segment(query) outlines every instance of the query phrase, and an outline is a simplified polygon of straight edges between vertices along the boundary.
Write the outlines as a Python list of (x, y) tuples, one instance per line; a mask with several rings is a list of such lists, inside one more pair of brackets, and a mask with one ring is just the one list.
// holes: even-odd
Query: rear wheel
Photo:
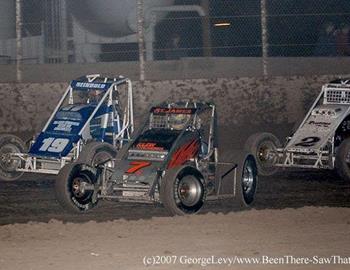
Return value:
[(96, 206), (97, 202), (97, 194), (96, 181), (97, 183), (96, 170), (88, 165), (82, 164), (72, 163), (63, 167), (60, 171), (57, 177), (55, 184), (55, 189), (56, 197), (61, 206), (66, 210), (71, 212), (80, 213), (85, 212)]
[(117, 152), (115, 148), (111, 144), (99, 142), (91, 142), (84, 146), (83, 149), (79, 155), (78, 162), (80, 163), (84, 163), (95, 167), (96, 166), (108, 160), (110, 160), (116, 156)]
[(7, 181), (12, 181), (17, 179), (21, 177), (24, 173), (17, 170), (21, 164), (21, 160), (18, 158), (13, 158), (10, 154), (17, 153), (26, 153), (26, 148), (24, 142), (18, 137), (10, 134), (0, 135), (0, 179)]
[(266, 176), (270, 176), (274, 174), (278, 171), (278, 167), (275, 166), (277, 159), (276, 150), (282, 146), (279, 141), (273, 134), (269, 133), (257, 133), (249, 137), (246, 143), (245, 148), (246, 151), (252, 153), (256, 160), (257, 169), (259, 175)]
[(198, 212), (202, 207), (204, 203), (205, 197), (205, 189), (203, 183), (203, 179), (199, 171), (192, 167), (188, 166), (183, 166), (183, 167), (171, 169), (166, 172), (164, 177), (163, 177), (160, 189), (160, 196), (161, 200), (165, 207), (171, 215), (178, 215), (193, 214)]
[(335, 162), (335, 167), (336, 171), (343, 180), (350, 181), (350, 138), (348, 138), (343, 141), (338, 148), (336, 155)]

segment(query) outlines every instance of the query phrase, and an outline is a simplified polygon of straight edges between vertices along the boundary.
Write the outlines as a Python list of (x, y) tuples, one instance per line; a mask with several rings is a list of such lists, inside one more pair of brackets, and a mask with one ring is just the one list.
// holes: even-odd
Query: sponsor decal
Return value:
[(101, 89), (105, 89), (106, 85), (107, 84), (101, 83), (97, 83), (81, 82), (77, 82), (76, 81), (75, 86), (81, 88), (86, 88)]
[(69, 105), (61, 109), (63, 111), (68, 111), (77, 112), (81, 110), (83, 108), (87, 106), (85, 105)]
[(54, 121), (53, 125), (58, 125), (53, 129), (56, 131), (71, 132), (73, 126), (79, 126), (80, 124), (80, 123), (69, 121)]
[(162, 147), (156, 146), (156, 143), (139, 143), (136, 145), (136, 149), (137, 148), (141, 150), (149, 150), (160, 151), (165, 149)]
[(75, 81), (75, 80), (71, 82), (71, 87), (75, 90), (87, 90), (91, 89), (100, 90), (107, 90), (112, 84), (113, 83), (95, 82), (79, 81)]
[(151, 109), (154, 114), (193, 114), (195, 111), (195, 109), (187, 108), (162, 108), (156, 107)]
[(318, 122), (311, 120), (313, 121), (309, 121), (308, 124), (310, 125), (314, 125), (318, 127), (324, 127), (326, 128), (330, 126), (332, 124), (328, 122)]
[(169, 163), (168, 168), (168, 169), (183, 165), (185, 162), (196, 156), (199, 150), (199, 142), (198, 140), (194, 140), (187, 144), (186, 144), (178, 149), (173, 155)]
[(89, 210), (91, 207), (92, 206), (91, 203), (83, 204), (79, 203), (75, 197), (73, 197), (75, 196), (71, 197), (72, 202), (79, 208), (82, 210)]

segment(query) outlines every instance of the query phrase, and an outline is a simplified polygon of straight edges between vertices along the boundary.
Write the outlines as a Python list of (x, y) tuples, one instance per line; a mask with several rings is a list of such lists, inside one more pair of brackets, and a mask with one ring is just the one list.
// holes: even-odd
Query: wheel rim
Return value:
[(271, 154), (275, 151), (277, 147), (276, 146), (273, 142), (269, 141), (265, 141), (267, 142), (262, 142), (259, 146), (257, 153), (257, 158), (258, 156), (259, 163), (266, 167), (272, 167), (276, 163), (276, 159), (274, 155)]
[(187, 176), (186, 176), (181, 179), (178, 185), (177, 192), (178, 197), (180, 201), (184, 206), (189, 207), (195, 206), (201, 199), (203, 191), (200, 183), (197, 178), (191, 175)]
[(253, 165), (251, 161), (249, 160), (247, 160), (244, 165), (242, 178), (242, 182), (243, 192), (245, 196), (249, 195), (252, 191), (254, 187), (255, 178), (255, 174)]
[(93, 193), (91, 190), (85, 190), (84, 188), (84, 184), (92, 184), (92, 183), (91, 179), (87, 176), (83, 174), (81, 174), (72, 179), (70, 190), (74, 200), (80, 204), (84, 204), (89, 201)]
[(18, 147), (12, 144), (6, 144), (0, 148), (0, 165), (1, 169), (7, 172), (12, 172), (16, 171), (16, 170), (20, 164), (20, 160), (19, 159), (11, 158), (11, 154), (14, 153), (20, 153), (21, 151)]

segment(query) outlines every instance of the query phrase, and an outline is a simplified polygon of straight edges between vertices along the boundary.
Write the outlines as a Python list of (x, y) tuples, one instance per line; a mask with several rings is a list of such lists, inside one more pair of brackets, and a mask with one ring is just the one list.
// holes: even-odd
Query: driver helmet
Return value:
[(90, 89), (88, 93), (90, 103), (91, 102), (98, 102), (102, 99), (103, 95), (103, 91), (98, 89)]
[(185, 128), (185, 126), (190, 117), (190, 115), (186, 114), (174, 114), (172, 115), (171, 115), (169, 120), (171, 129), (180, 130), (184, 128)]

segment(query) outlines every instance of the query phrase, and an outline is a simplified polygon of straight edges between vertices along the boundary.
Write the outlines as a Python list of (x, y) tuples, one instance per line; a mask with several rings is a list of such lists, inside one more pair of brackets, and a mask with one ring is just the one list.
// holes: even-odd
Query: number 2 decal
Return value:
[(314, 146), (316, 143), (320, 141), (320, 138), (318, 137), (307, 137), (303, 139), (299, 143), (295, 144), (295, 146), (308, 147)]
[(54, 138), (50, 137), (43, 140), (43, 145), (40, 147), (39, 151), (46, 152), (46, 151), (55, 153), (59, 153), (63, 151), (68, 144), (69, 143), (69, 139), (61, 138)]

